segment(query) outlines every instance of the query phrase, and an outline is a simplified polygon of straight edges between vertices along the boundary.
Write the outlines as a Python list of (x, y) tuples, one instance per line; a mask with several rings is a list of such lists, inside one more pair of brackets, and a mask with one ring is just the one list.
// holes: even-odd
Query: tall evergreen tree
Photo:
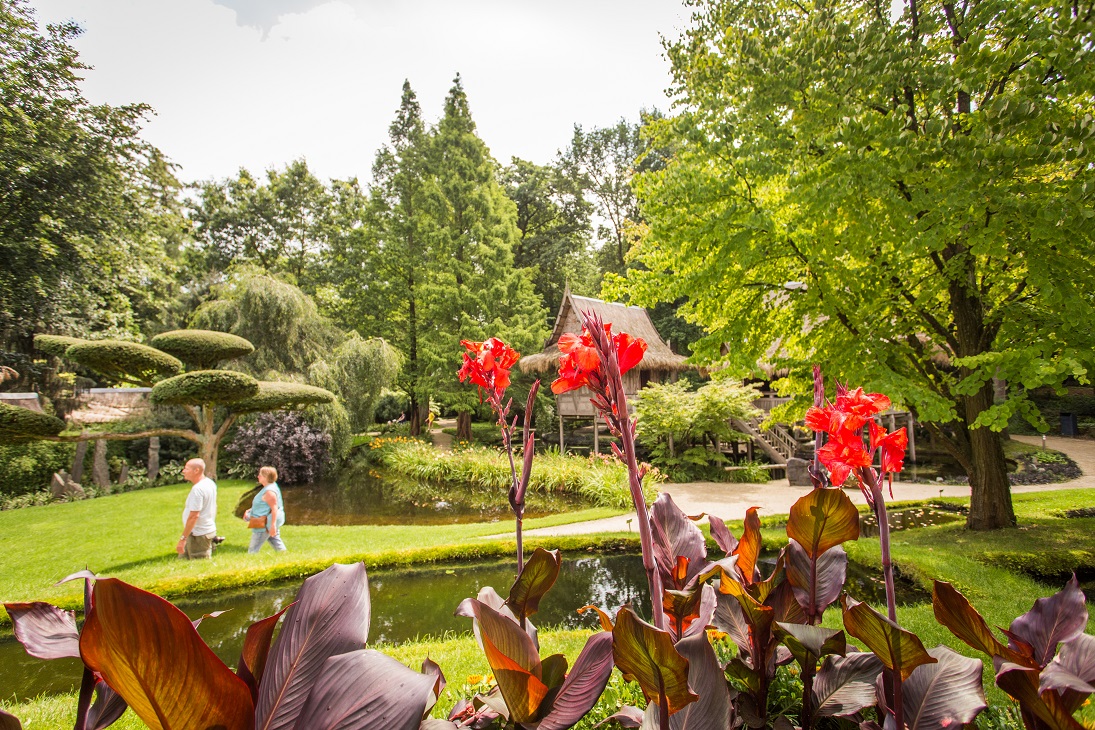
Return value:
[(516, 222), (516, 208), (498, 180), (498, 167), (485, 143), (478, 136), (459, 75), (445, 100), (444, 114), (434, 134), (431, 161), (438, 189), (437, 230), (441, 250), (450, 254), (436, 290), (444, 326), (438, 327), (427, 367), (437, 386), (437, 394), (458, 411), (458, 437), (470, 437), (470, 412), (475, 405), (474, 395), (456, 386), (450, 372), (455, 367), (460, 339), (477, 340), (499, 335), (519, 350), (538, 347), (545, 333), (545, 313), (540, 297), (536, 294), (528, 272), (514, 267), (513, 249), (519, 238)]
[(404, 82), (400, 107), (389, 129), (389, 143), (378, 152), (373, 168), (373, 178), (364, 215), (364, 225), (337, 239), (333, 251), (333, 264), (339, 289), (337, 319), (366, 336), (382, 336), (400, 350), (405, 360), (399, 383), (411, 397), (412, 433), (417, 433), (420, 425), (416, 416), (422, 403), (428, 404), (430, 387), (423, 364), (425, 348), (429, 347), (436, 321), (431, 313), (439, 299), (430, 295), (445, 259), (438, 247), (434, 214), (436, 194), (427, 165), (429, 138), (415, 93), (408, 82)]

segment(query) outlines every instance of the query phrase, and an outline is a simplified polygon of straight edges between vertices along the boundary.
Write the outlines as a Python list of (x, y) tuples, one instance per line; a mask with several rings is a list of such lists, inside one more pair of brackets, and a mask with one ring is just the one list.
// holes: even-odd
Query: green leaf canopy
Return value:
[(9, 440), (13, 437), (32, 437), (55, 436), (63, 430), (65, 425), (63, 421), (55, 417), (25, 408), (4, 403), (0, 403), (0, 441)]
[(301, 407), (309, 405), (320, 405), (334, 402), (335, 396), (325, 389), (298, 383), (289, 382), (259, 381), (257, 393), (230, 404), (230, 408), (235, 413), (260, 412)]
[(259, 382), (247, 374), (231, 371), (205, 370), (178, 375), (160, 382), (153, 387), (151, 397), (152, 403), (170, 405), (199, 405), (208, 403), (221, 404), (233, 403), (257, 395), (260, 389)]
[(151, 340), (152, 346), (177, 358), (188, 365), (201, 369), (209, 369), (221, 362), (245, 356), (254, 351), (254, 347), (248, 340), (232, 334), (207, 330), (177, 330), (159, 334)]
[(182, 363), (173, 356), (149, 346), (137, 343), (118, 340), (100, 340), (96, 341), (83, 341), (69, 347), (65, 352), (66, 358), (112, 379), (143, 385), (150, 385), (163, 378), (175, 375), (183, 369)]

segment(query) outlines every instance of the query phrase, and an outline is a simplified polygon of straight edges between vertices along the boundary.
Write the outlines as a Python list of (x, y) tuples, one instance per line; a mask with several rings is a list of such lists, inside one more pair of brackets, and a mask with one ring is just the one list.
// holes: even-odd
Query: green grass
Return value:
[[(268, 549), (256, 556), (245, 553), (250, 531), (231, 514), (239, 498), (251, 485), (250, 481), (222, 480), (218, 492), (218, 532), (228, 538), (210, 561), (178, 561), (173, 548), (182, 528), (181, 513), (189, 485), (175, 485), (88, 500), (0, 512), (0, 601), (46, 600), (70, 609), (81, 606), (81, 589), (77, 582), (54, 587), (56, 581), (87, 566), (97, 574), (119, 578), (169, 598), (203, 591), (239, 587), (310, 575), (336, 562), (363, 561), (371, 568), (451, 560), (467, 560), (508, 556), (513, 553), (513, 522), (419, 526), (306, 526), (287, 524), (283, 532), (289, 551), (279, 555)], [(619, 515), (619, 509), (592, 508), (525, 521), (528, 529)], [(593, 536), (549, 541), (565, 549), (611, 548), (636, 542), (625, 535), (619, 538)], [(508, 537), (484, 540), (494, 534)], [(531, 539), (531, 546), (545, 543)], [(5, 612), (0, 621), (8, 623)]]

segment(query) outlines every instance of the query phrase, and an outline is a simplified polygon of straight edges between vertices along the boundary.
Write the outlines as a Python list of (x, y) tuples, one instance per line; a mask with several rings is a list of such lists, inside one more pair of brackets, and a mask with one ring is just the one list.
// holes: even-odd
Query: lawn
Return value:
[[(240, 496), (253, 484), (248, 481), (222, 480), (218, 492), (218, 532), (228, 538), (210, 561), (178, 561), (173, 549), (181, 529), (181, 513), (189, 485), (176, 485), (80, 501), (0, 512), (0, 601), (46, 600), (70, 608), (81, 606), (81, 588), (77, 582), (54, 588), (54, 582), (86, 566), (100, 575), (120, 578), (169, 598), (202, 591), (245, 586), (313, 574), (336, 562), (364, 561), (370, 568), (410, 563), (507, 556), (513, 554), (513, 538), (482, 540), (487, 536), (513, 533), (513, 520), (477, 524), (414, 526), (304, 526), (288, 524), (282, 529), (289, 551), (278, 555), (268, 548), (255, 557), (245, 553), (250, 531), (231, 514)], [(621, 513), (619, 509), (593, 508), (525, 521), (527, 529), (600, 518)], [(585, 547), (601, 538), (553, 540), (562, 547)], [(6, 613), (0, 613), (0, 621), (7, 623)]]

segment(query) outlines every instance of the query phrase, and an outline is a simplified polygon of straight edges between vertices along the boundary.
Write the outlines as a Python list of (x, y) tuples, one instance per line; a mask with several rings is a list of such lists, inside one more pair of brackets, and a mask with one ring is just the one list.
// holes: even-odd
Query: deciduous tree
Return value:
[[(1090, 163), (1095, 92), (1091, 42), (1095, 12), (1091, 3), (985, 1), (973, 3), (907, 1), (892, 13), (890, 3), (742, 0), (698, 3), (692, 28), (668, 47), (679, 101), (677, 114), (652, 126), (653, 145), (673, 152), (666, 167), (641, 176), (638, 189), (648, 230), (636, 253), (647, 271), (629, 271), (626, 289), (640, 303), (688, 297), (687, 313), (711, 332), (700, 344), (703, 357), (753, 371), (759, 359), (791, 367), (790, 389), (808, 393), (810, 361), (821, 361), (831, 373), (895, 395), (920, 418), (969, 474), (972, 493), (969, 526), (982, 530), (1015, 524), (999, 432), (1016, 412), (1045, 428), (1027, 397), (1027, 389), (1085, 377), (1093, 362), (1095, 170)], [(1006, 398), (994, 401), (993, 378), (1009, 382)]]

